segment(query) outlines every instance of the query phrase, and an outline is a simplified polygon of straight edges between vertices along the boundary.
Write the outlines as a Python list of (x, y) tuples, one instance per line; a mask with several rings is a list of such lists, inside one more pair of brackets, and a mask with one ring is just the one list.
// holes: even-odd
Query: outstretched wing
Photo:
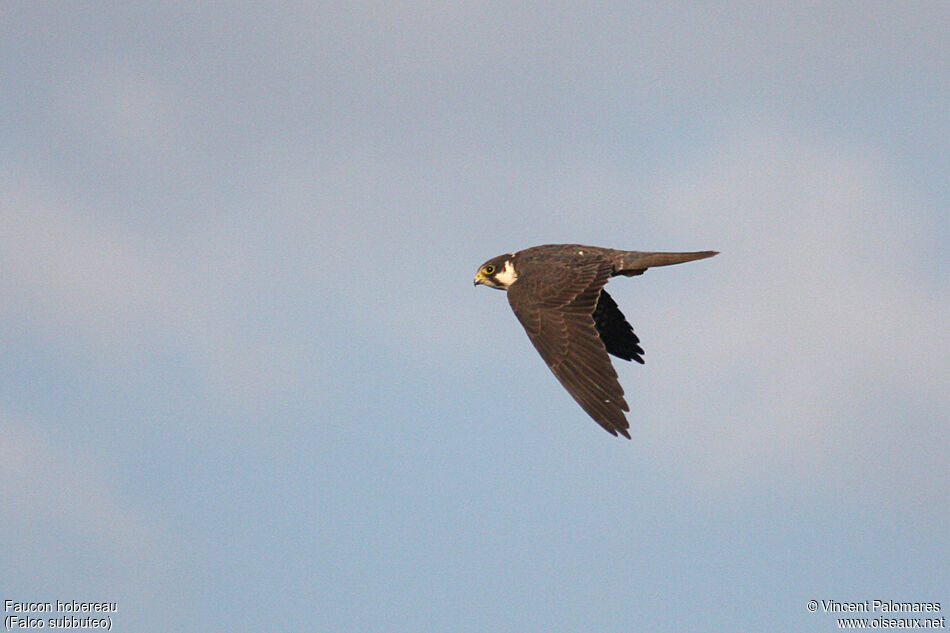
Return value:
[(629, 439), (629, 425), (623, 413), (630, 410), (623, 397), (623, 390), (608, 357), (604, 343), (598, 333), (593, 314), (603, 287), (611, 275), (612, 265), (601, 257), (584, 262), (573, 262), (569, 265), (553, 265), (529, 271), (519, 271), (519, 279), (510, 286), (507, 293), (510, 305), (539, 353), (566, 390), (595, 421), (613, 435), (621, 434)]
[(601, 290), (593, 316), (595, 325), (608, 353), (628, 361), (633, 360), (644, 365), (643, 357), (644, 351), (639, 344), (639, 339), (613, 299), (606, 291)]
[(614, 265), (614, 275), (634, 276), (643, 274), (648, 268), (672, 265), (711, 257), (719, 253), (715, 251), (677, 252), (655, 252), (623, 251), (610, 249), (609, 255)]

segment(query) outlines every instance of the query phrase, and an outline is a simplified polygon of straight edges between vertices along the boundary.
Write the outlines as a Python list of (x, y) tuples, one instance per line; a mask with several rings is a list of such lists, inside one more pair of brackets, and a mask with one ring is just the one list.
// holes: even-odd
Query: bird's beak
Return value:
[(474, 279), (474, 286), (475, 286), (486, 283), (480, 270), (475, 276)]

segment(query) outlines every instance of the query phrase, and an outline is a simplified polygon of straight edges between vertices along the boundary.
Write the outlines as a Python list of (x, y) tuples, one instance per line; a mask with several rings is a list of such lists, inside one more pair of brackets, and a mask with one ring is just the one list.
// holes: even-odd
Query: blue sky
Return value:
[[(939, 601), (950, 609), (950, 291), (950, 107), (950, 10), (945, 3), (676, 4), (320, 3), (185, 5), (130, 3), (13, 4), (0, 12), (0, 506), (1, 598), (117, 601), (116, 630), (500, 631), (836, 630), (833, 616), (806, 610), (808, 599)], [(719, 257), (612, 282), (610, 290), (642, 339), (647, 365), (617, 367), (629, 401), (632, 441), (613, 439), (588, 418), (549, 374), (499, 293), (471, 285), (476, 266), (500, 253), (554, 241), (644, 250), (721, 250)]]

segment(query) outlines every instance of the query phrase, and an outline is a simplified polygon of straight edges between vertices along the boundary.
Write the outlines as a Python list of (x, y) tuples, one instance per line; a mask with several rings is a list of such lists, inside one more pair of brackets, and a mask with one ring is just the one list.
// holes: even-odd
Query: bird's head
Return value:
[(474, 279), (474, 285), (482, 284), (492, 288), (505, 290), (517, 280), (518, 276), (512, 259), (512, 255), (508, 254), (494, 258), (484, 263), (478, 270)]

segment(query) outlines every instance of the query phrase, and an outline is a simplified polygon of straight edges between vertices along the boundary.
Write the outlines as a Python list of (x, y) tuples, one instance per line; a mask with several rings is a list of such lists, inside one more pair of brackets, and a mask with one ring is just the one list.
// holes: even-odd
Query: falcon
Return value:
[(608, 354), (629, 361), (644, 363), (639, 339), (617, 305), (603, 287), (612, 276), (639, 276), (649, 268), (677, 264), (715, 256), (718, 251), (678, 252), (650, 252), (628, 251), (572, 244), (538, 246), (489, 259), (479, 268), (473, 283), (507, 291), (509, 304), (533, 344), (555, 376), (586, 413), (609, 433), (631, 438), (625, 413), (630, 410)]

